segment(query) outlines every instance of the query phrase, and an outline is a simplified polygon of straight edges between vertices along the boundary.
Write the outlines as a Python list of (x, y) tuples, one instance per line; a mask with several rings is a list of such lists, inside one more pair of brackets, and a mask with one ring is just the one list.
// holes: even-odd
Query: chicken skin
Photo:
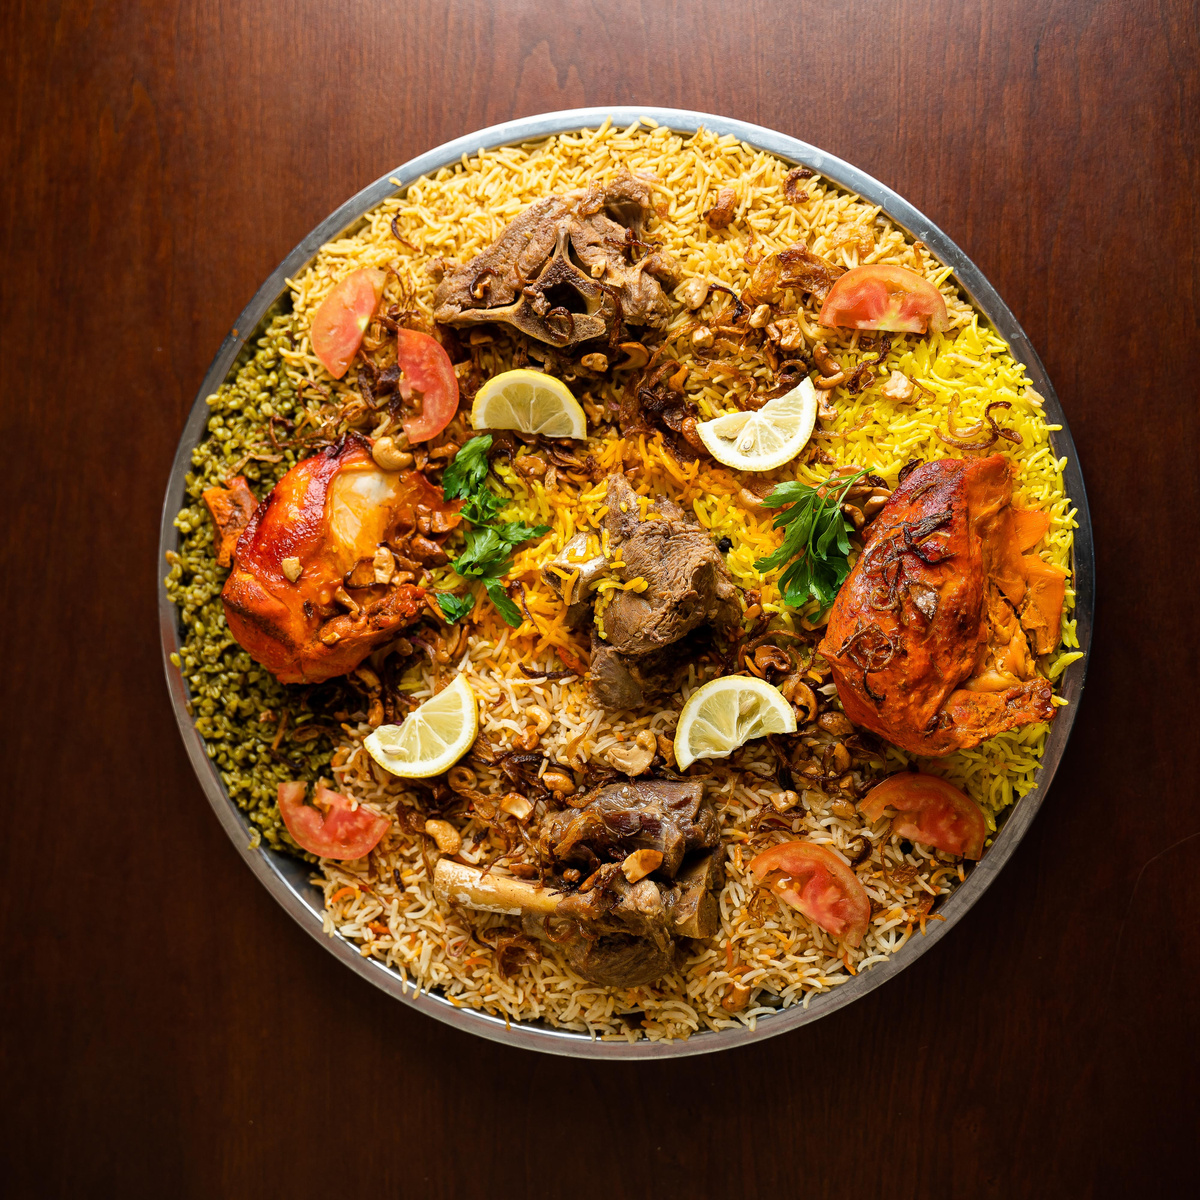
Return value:
[(976, 460), (945, 459), (921, 465), (902, 482), (870, 528), (865, 547), (834, 603), (820, 651), (831, 664), (838, 693), (849, 719), (907, 751), (930, 756), (946, 755), (1023, 724), (1054, 719), (1051, 683), (1036, 673), (1036, 655), (1052, 652), (1059, 639), (1066, 572), (1029, 552), (1049, 528), (1045, 514), (1012, 507), (1012, 467), (1003, 454)]
[(443, 533), (462, 521), (457, 512), (420, 473), (385, 471), (377, 466), (364, 439), (354, 434), (292, 467), (256, 511), (237, 542), (233, 566), (221, 595), (230, 631), (251, 656), (285, 683), (315, 683), (350, 671), (418, 616), (425, 606), (425, 591), (412, 583), (423, 567), (405, 554), (441, 555), (440, 546), (416, 530), (419, 517)]

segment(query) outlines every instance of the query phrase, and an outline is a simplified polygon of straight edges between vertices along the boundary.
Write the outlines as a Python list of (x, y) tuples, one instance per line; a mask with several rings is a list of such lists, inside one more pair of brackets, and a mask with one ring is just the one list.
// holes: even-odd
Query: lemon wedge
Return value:
[(373, 759), (388, 772), (399, 777), (416, 779), (433, 777), (449, 769), (468, 751), (478, 733), (478, 715), (476, 698), (464, 676), (460, 673), (451, 684), (409, 714), (401, 725), (381, 725), (364, 739), (364, 744)]
[(681, 712), (674, 741), (674, 754), (680, 771), (684, 770), (696, 759), (724, 757), (750, 740), (772, 733), (791, 733), (797, 730), (795, 711), (778, 689), (762, 680), (748, 676), (727, 676), (709, 682), (692, 694)]
[(477, 392), (472, 407), (471, 422), (474, 429), (513, 429), (524, 433), (578, 439), (586, 438), (586, 417), (584, 411), (564, 383), (554, 377), (530, 369), (516, 369), (499, 374), (486, 382)]
[(795, 457), (811, 438), (817, 413), (817, 399), (812, 381), (806, 377), (797, 387), (783, 396), (769, 401), (758, 411), (728, 413), (698, 425), (698, 432), (705, 446), (717, 461), (736, 470), (761, 472), (776, 469)]

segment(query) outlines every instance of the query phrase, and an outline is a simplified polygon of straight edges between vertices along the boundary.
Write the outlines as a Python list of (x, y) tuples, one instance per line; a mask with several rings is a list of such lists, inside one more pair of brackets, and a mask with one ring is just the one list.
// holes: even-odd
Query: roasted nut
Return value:
[(757, 511), (764, 509), (765, 505), (762, 497), (759, 496), (747, 488), (741, 487), (738, 493), (739, 502), (745, 507)]
[(526, 718), (532, 720), (539, 735), (545, 733), (552, 723), (552, 718), (548, 711), (538, 705), (531, 705), (524, 710)]
[(282, 570), (285, 577), (288, 581), (294, 583), (300, 578), (303, 569), (300, 561), (298, 557), (289, 557), (283, 559), (281, 565)]
[(880, 388), (881, 394), (902, 403), (910, 400), (914, 392), (914, 385), (910, 379), (897, 369), (893, 369), (888, 378)]
[(522, 735), (518, 735), (513, 738), (513, 745), (515, 748), (525, 752), (529, 752), (537, 748), (540, 741), (540, 736), (534, 726), (530, 725), (526, 729)]
[(451, 768), (447, 775), (448, 786), (457, 794), (465, 794), (474, 790), (477, 786), (478, 781), (475, 772), (468, 768), (460, 765)]
[(851, 757), (848, 749), (843, 743), (837, 742), (832, 745), (831, 761), (834, 771), (840, 775), (848, 770), (851, 762)]
[(769, 798), (772, 805), (779, 813), (787, 812), (796, 806), (800, 801), (799, 794), (793, 790), (787, 790), (772, 794)]
[(847, 800), (841, 799), (835, 799), (830, 806), (830, 811), (836, 816), (841, 819), (850, 819), (854, 817), (857, 811), (854, 804)]
[(511, 792), (504, 795), (500, 802), (500, 808), (520, 821), (524, 821), (533, 810), (533, 803), (519, 793)]
[(793, 691), (791, 702), (797, 714), (798, 721), (805, 723), (813, 721), (817, 716), (817, 702), (815, 694), (812, 688), (802, 680), (798, 679)]
[(660, 734), (656, 738), (658, 751), (666, 766), (674, 768), (676, 764), (672, 739), (666, 735)]
[(772, 310), (770, 305), (765, 303), (757, 306), (752, 313), (748, 322), (751, 327), (760, 329), (764, 328), (770, 323), (771, 319)]
[(551, 768), (545, 771), (541, 777), (541, 784), (551, 791), (565, 796), (572, 794), (577, 790), (577, 786), (572, 776), (562, 771)]
[(618, 770), (629, 776), (637, 776), (648, 770), (657, 751), (657, 738), (648, 731), (641, 731), (632, 744), (626, 743), (613, 746), (607, 752), (608, 761)]
[(360, 605), (349, 594), (343, 586), (339, 585), (334, 594), (334, 599), (340, 604), (349, 609), (352, 615), (357, 614), (360, 610)]
[(833, 377), (842, 372), (841, 366), (832, 356), (825, 342), (817, 342), (812, 349), (813, 358), (822, 376), (827, 377)]
[(528, 863), (518, 863), (509, 863), (509, 870), (511, 874), (520, 879), (532, 879), (538, 875), (538, 869), (535, 865)]
[(682, 392), (687, 379), (688, 369), (686, 364), (681, 364), (676, 372), (668, 378), (667, 383), (669, 389), (678, 392)]
[(372, 450), (372, 456), (377, 465), (382, 469), (388, 471), (394, 471), (413, 466), (414, 460), (413, 455), (403, 450), (398, 446), (394, 437), (385, 436), (375, 440)]
[(395, 558), (390, 548), (385, 545), (379, 545), (372, 561), (374, 583), (386, 585), (391, 582), (396, 572)]
[(840, 370), (836, 375), (829, 377), (823, 377), (815, 381), (815, 387), (820, 390), (829, 390), (845, 382), (847, 376), (845, 372)]
[(748, 1005), (751, 994), (751, 989), (741, 984), (731, 984), (727, 989), (720, 1006), (726, 1011), (732, 1013), (743, 1011)]
[(443, 853), (452, 855), (458, 853), (462, 845), (462, 839), (455, 827), (445, 820), (435, 819), (430, 819), (425, 822), (424, 829), (427, 834), (432, 837), (439, 850)]
[(711, 329), (705, 326), (701, 326), (693, 331), (691, 340), (692, 344), (695, 349), (704, 349), (709, 348), (713, 345), (714, 337)]
[(835, 419), (838, 415), (838, 411), (829, 393), (824, 390), (818, 390), (816, 394), (818, 407), (817, 414), (820, 419), (827, 420)]
[(834, 711), (827, 711), (820, 716), (818, 722), (820, 728), (837, 737), (849, 737), (854, 731), (854, 727), (850, 721), (844, 714)]
[(781, 349), (790, 351), (796, 349), (803, 344), (803, 336), (798, 322), (790, 318), (782, 318), (775, 323), (778, 333), (777, 339)]
[(606, 371), (608, 367), (608, 361), (607, 356), (601, 353), (591, 353), (581, 357), (580, 361), (582, 366), (598, 373), (602, 373)]
[(409, 547), (412, 555), (425, 565), (432, 566), (438, 566), (445, 565), (449, 560), (448, 556), (439, 544), (422, 535), (415, 535), (409, 541)]
[(890, 499), (890, 492), (882, 488), (877, 488), (872, 490), (869, 496), (862, 505), (862, 510), (867, 520), (871, 519), (880, 512)]
[(429, 450), (428, 455), (429, 459), (436, 461), (451, 460), (456, 456), (461, 447), (455, 441), (448, 441)]
[(842, 513), (848, 518), (855, 529), (861, 529), (866, 522), (866, 519), (861, 509), (852, 504), (844, 503), (841, 507)]
[(679, 290), (679, 297), (687, 309), (694, 311), (700, 308), (705, 302), (708, 297), (710, 286), (707, 280), (697, 277), (693, 277), (685, 282)]
[(547, 466), (544, 460), (537, 455), (527, 454), (515, 459), (514, 466), (518, 474), (527, 477), (540, 477), (545, 475)]
[(619, 349), (627, 356), (617, 365), (618, 369), (639, 369), (645, 366), (649, 360), (649, 352), (645, 346), (638, 342), (631, 341), (620, 343)]
[(661, 851), (650, 849), (640, 849), (629, 854), (621, 864), (621, 870), (630, 884), (635, 883), (644, 878), (660, 866), (664, 857)]
[(369, 706), (367, 722), (372, 728), (376, 728), (382, 724), (384, 720), (384, 710), (381, 698), (377, 696), (371, 699)]
[(821, 779), (824, 775), (824, 771), (819, 763), (813, 761), (806, 764), (800, 769), (799, 773), (809, 779)]
[(708, 454), (708, 452), (698, 432), (698, 424), (695, 417), (687, 416), (682, 420), (680, 432), (687, 443), (698, 453)]

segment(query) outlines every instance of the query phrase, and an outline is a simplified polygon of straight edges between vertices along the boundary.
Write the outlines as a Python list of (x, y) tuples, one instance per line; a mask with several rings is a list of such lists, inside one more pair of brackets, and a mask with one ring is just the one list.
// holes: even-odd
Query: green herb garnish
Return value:
[(437, 602), (447, 622), (453, 624), (470, 614), (474, 607), (475, 601), (474, 595), (459, 596), (447, 593), (435, 593)]
[(444, 469), (442, 483), (444, 496), (447, 501), (471, 496), (482, 486), (489, 470), (487, 454), (494, 442), (490, 434), (471, 439), (462, 446), (451, 463)]
[(755, 562), (758, 571), (770, 571), (791, 562), (780, 581), (784, 602), (792, 608), (801, 608), (814, 598), (823, 612), (832, 605), (839, 589), (849, 573), (849, 535), (853, 528), (841, 512), (841, 504), (848, 489), (868, 472), (861, 470), (814, 488), (797, 481), (777, 485), (763, 503), (768, 507), (782, 509), (774, 518), (773, 528), (786, 530), (782, 544), (774, 553)]
[[(502, 522), (495, 520), (507, 501), (487, 485), (489, 468), (487, 453), (492, 444), (491, 434), (470, 439), (443, 473), (443, 491), (446, 500), (463, 499), (462, 516), (472, 527), (467, 532), (463, 552), (452, 564), (454, 570), (465, 579), (482, 581), (489, 597), (506, 623), (514, 627), (521, 625), (522, 613), (507, 595), (501, 579), (512, 567), (511, 552), (520, 544), (549, 532), (549, 526), (530, 526), (520, 521)], [(459, 618), (451, 617), (444, 601), (458, 599), (439, 595), (437, 601), (450, 622)]]

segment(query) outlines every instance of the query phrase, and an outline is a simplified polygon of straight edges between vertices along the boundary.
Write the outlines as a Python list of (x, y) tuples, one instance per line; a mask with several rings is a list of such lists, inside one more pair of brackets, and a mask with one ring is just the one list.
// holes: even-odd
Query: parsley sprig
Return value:
[[(446, 500), (463, 499), (462, 516), (473, 527), (467, 530), (464, 550), (452, 564), (454, 570), (465, 579), (482, 581), (487, 594), (506, 623), (514, 627), (521, 625), (522, 615), (505, 590), (502, 577), (512, 568), (511, 552), (522, 543), (550, 532), (547, 525), (531, 526), (521, 521), (500, 522), (497, 518), (507, 501), (488, 486), (489, 465), (487, 456), (492, 444), (491, 434), (473, 438), (464, 445), (443, 473), (443, 492)], [(471, 612), (470, 598), (438, 594), (438, 602), (448, 622), (452, 623)]]
[(814, 598), (823, 612), (830, 607), (849, 572), (849, 535), (853, 528), (840, 511), (847, 491), (868, 472), (860, 470), (851, 475), (841, 476), (815, 488), (796, 481), (778, 484), (763, 502), (768, 508), (779, 508), (772, 527), (785, 530), (783, 542), (774, 553), (756, 561), (755, 569), (769, 572), (790, 562), (780, 581), (784, 602), (792, 608), (801, 608)]

